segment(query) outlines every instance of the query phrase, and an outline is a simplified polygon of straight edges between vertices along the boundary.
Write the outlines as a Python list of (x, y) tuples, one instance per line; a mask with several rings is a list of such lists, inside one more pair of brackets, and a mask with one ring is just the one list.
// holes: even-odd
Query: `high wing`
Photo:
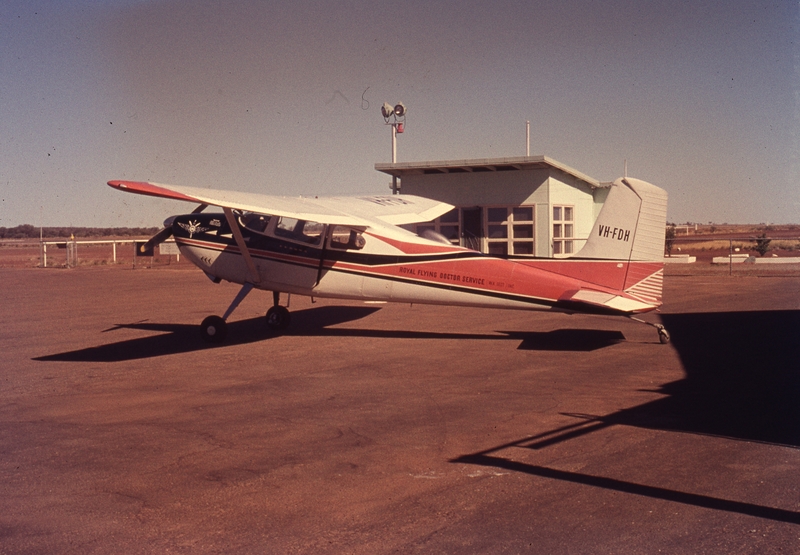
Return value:
[(327, 224), (351, 226), (368, 226), (376, 223), (399, 225), (430, 221), (452, 209), (450, 204), (411, 195), (393, 196), (370, 195), (347, 197), (317, 197), (311, 198), (274, 196), (252, 193), (209, 189), (144, 182), (116, 180), (109, 181), (108, 185), (119, 190), (145, 195), (204, 204), (239, 210), (312, 221)]

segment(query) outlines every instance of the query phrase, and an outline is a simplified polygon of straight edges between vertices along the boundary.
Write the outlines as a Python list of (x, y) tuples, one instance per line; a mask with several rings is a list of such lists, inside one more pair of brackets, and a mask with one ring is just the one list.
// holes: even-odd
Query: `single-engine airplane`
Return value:
[[(657, 328), (661, 343), (669, 342), (669, 335), (662, 325), (639, 319), (635, 315), (655, 310), (661, 305), (667, 198), (666, 191), (643, 181), (627, 177), (615, 180), (584, 247), (571, 258), (496, 257), (451, 244), (446, 238), (433, 234), (418, 236), (400, 225), (431, 221), (454, 208), (449, 204), (412, 195), (294, 198), (142, 182), (116, 180), (108, 183), (113, 189), (200, 204), (192, 213), (167, 218), (164, 228), (142, 247), (147, 250), (173, 236), (182, 254), (201, 269), (215, 284), (223, 280), (243, 285), (223, 316), (209, 316), (200, 324), (203, 340), (222, 343), (227, 335), (226, 320), (254, 287), (273, 292), (273, 305), (265, 315), (271, 329), (284, 329), (291, 323), (288, 309), (280, 304), (281, 292), (316, 297), (516, 309), (549, 310), (622, 315)], [(209, 206), (221, 207), (223, 213), (200, 213)]]

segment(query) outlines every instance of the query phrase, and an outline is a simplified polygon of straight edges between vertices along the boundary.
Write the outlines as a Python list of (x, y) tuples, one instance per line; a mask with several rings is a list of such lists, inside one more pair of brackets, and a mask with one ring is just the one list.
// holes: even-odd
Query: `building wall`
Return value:
[(419, 174), (405, 174), (401, 181), (401, 194), (412, 194), (447, 202), (461, 208), (477, 207), (536, 205), (535, 216), (535, 256), (553, 257), (552, 240), (552, 205), (572, 206), (574, 210), (574, 237), (581, 240), (574, 241), (573, 253), (578, 251), (588, 237), (605, 196), (599, 195), (585, 182), (572, 175), (556, 170), (541, 169), (481, 172), (462, 172)]
[(543, 257), (552, 257), (551, 231), (552, 232), (550, 203), (542, 203), (537, 205), (536, 238), (536, 256)]
[[(550, 206), (558, 205), (574, 207), (574, 248), (573, 252), (578, 252), (588, 238), (596, 218), (593, 193), (591, 187), (583, 181), (579, 181), (575, 177), (559, 173), (551, 176), (549, 181), (550, 195)], [(550, 211), (550, 220), (552, 223), (552, 211)]]
[(603, 187), (594, 190), (593, 193), (594, 209), (593, 216), (593, 220), (596, 220), (599, 215), (600, 211), (606, 200), (611, 189), (610, 187)]
[(418, 174), (404, 175), (401, 181), (401, 193), (418, 195), (464, 207), (471, 206), (506, 205), (520, 205), (547, 202), (547, 181), (550, 174), (546, 169), (525, 171), (475, 172), (467, 172), (432, 174)]

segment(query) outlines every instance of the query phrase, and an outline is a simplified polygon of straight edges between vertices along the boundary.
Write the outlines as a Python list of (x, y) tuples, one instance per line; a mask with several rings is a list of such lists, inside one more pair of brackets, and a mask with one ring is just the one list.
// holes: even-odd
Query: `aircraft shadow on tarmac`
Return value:
[(422, 331), (337, 328), (333, 326), (361, 319), (380, 309), (379, 307), (322, 306), (292, 312), (292, 323), (289, 329), (276, 332), (268, 330), (263, 317), (229, 322), (226, 342), (222, 344), (211, 344), (202, 342), (197, 325), (143, 322), (120, 324), (103, 331), (108, 333), (121, 329), (132, 329), (162, 333), (77, 350), (35, 357), (36, 361), (102, 362), (119, 362), (257, 342), (280, 336), (353, 337), (396, 339), (447, 339), (520, 341), (518, 349), (587, 352), (611, 346), (625, 339), (621, 332), (589, 329), (562, 329), (545, 332), (500, 331), (495, 333), (428, 332)]
[(768, 443), (796, 449), (800, 446), (800, 310), (786, 311), (665, 314), (661, 318), (672, 336), (672, 344), (681, 358), (686, 374), (684, 379), (662, 385), (657, 391), (664, 394), (664, 398), (604, 415), (568, 414), (579, 422), (454, 459), (450, 462), (495, 467), (542, 477), (791, 523), (800, 524), (800, 513), (791, 511), (656, 487), (626, 481), (547, 468), (513, 460), (514, 448), (539, 450), (561, 442), (578, 440), (583, 436), (619, 425), (706, 435), (742, 441)]

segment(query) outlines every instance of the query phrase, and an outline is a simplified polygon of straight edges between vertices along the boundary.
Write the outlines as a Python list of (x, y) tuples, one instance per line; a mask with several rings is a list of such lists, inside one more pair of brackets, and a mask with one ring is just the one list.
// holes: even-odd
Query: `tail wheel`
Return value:
[(670, 335), (669, 334), (665, 328), (661, 327), (658, 331), (660, 343), (665, 344), (669, 343), (670, 339)]
[(210, 343), (221, 343), (225, 340), (227, 333), (227, 324), (220, 316), (209, 316), (202, 321), (201, 328), (201, 336), (204, 341)]
[(266, 312), (266, 320), (268, 327), (274, 330), (282, 330), (288, 327), (290, 323), (290, 314), (287, 308), (282, 306), (273, 306)]

